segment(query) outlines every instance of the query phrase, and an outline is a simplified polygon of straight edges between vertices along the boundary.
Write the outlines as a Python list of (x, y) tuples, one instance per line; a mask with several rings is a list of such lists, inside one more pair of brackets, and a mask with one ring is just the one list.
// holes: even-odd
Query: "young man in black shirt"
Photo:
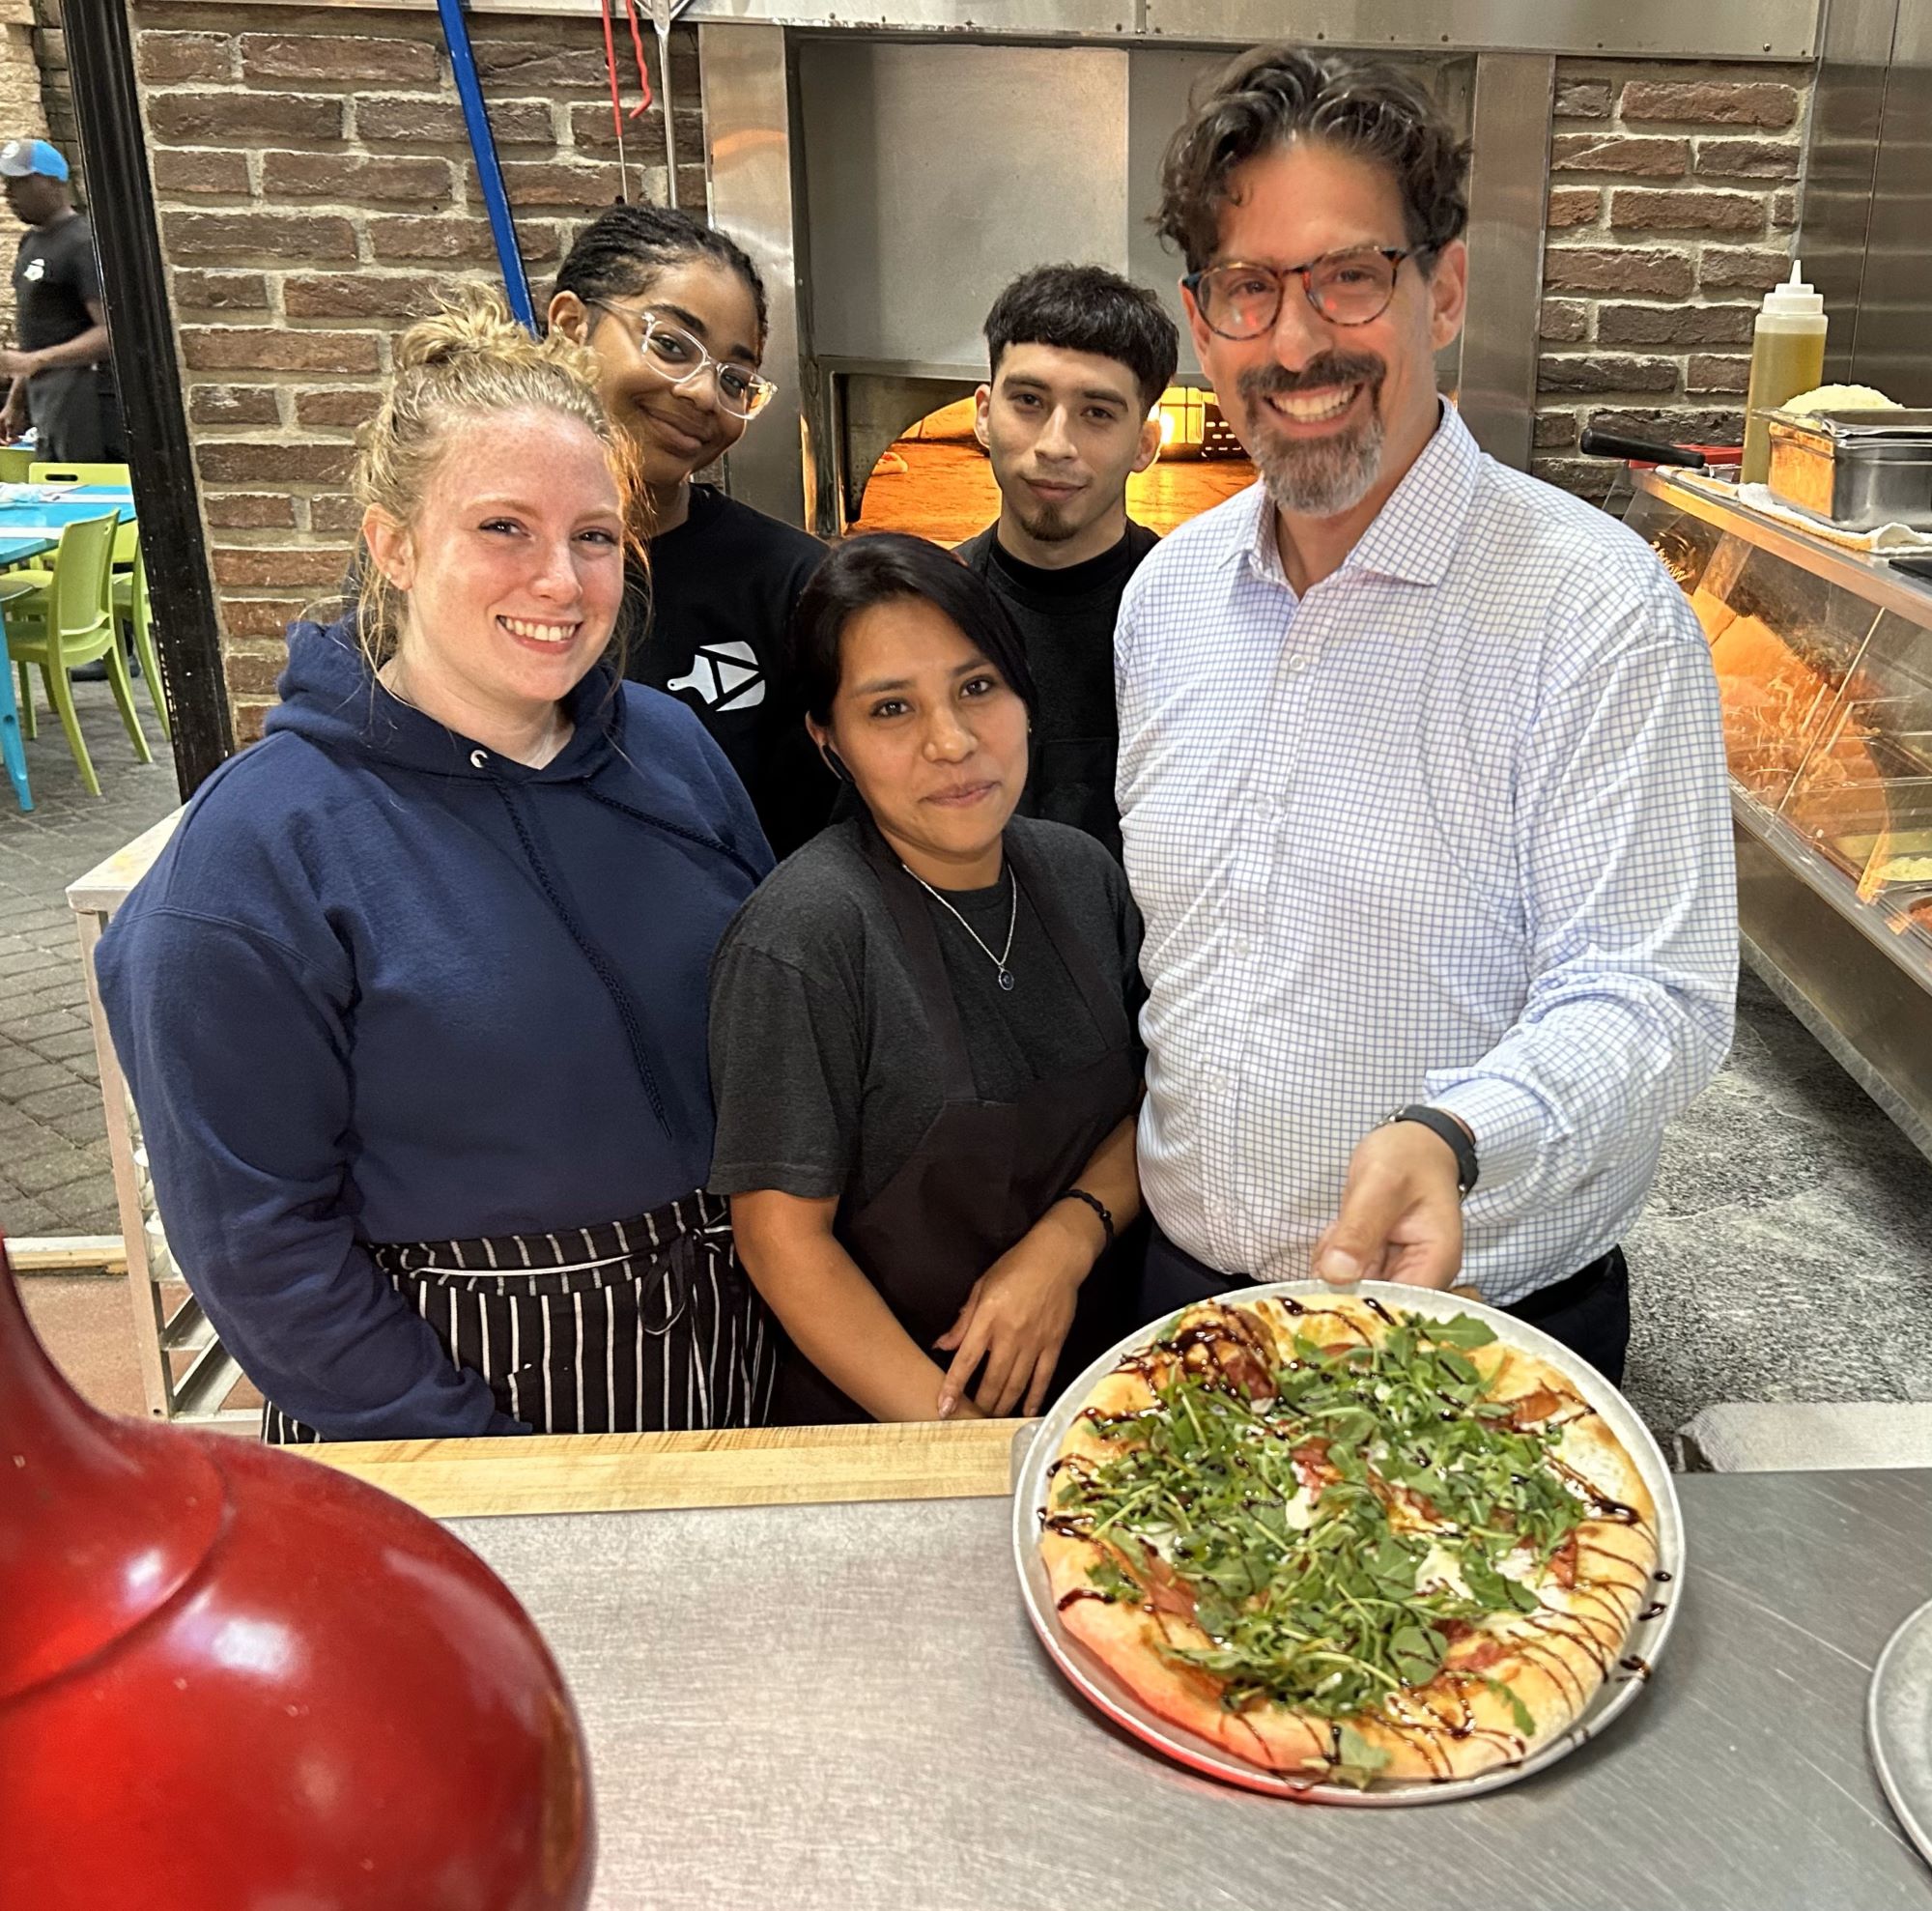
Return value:
[(10, 210), (29, 228), (20, 242), (13, 273), (17, 349), (0, 352), (0, 375), (13, 380), (0, 419), (0, 430), (11, 440), (31, 420), (38, 434), (38, 454), (43, 461), (126, 463), (127, 458), (91, 222), (71, 204), (68, 162), (54, 147), (43, 140), (12, 140), (0, 149), (0, 179)]
[(1006, 288), (988, 315), (989, 380), (977, 393), (976, 434), (989, 456), (1003, 498), (999, 521), (959, 548), (959, 556), (987, 580), (1021, 628), (1039, 697), (1026, 811), (1077, 827), (1122, 853), (1114, 784), (1118, 740), (1113, 670), (1113, 630), (1124, 585), (1158, 537), (1126, 516), (1125, 483), (1156, 458), (1161, 441), (1153, 409), (1175, 374), (1179, 330), (1153, 294), (1097, 266), (1054, 265), (1030, 271)]

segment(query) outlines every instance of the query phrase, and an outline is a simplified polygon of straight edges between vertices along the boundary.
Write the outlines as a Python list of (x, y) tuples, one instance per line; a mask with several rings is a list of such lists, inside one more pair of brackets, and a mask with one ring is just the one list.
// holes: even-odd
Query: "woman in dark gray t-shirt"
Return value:
[(1068, 827), (1012, 816), (1026, 779), (1032, 682), (1009, 617), (981, 580), (933, 544), (884, 533), (836, 549), (804, 593), (792, 633), (812, 737), (864, 810), (792, 855), (740, 910), (712, 964), (711, 1060), (719, 1127), (710, 1187), (730, 1197), (739, 1256), (790, 1336), (773, 1418), (795, 1423), (1038, 1412), (1057, 1372), (1125, 1330), (1125, 1234), (1140, 1211), (1132, 1128), (1139, 1092), (1140, 924), (1120, 868), (1094, 841)]

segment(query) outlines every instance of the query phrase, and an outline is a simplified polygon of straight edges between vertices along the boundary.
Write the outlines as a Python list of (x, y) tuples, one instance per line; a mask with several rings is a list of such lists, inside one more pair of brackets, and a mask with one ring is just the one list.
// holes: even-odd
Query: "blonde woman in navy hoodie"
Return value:
[(743, 1425), (764, 1418), (772, 1374), (764, 1314), (733, 1257), (724, 1203), (701, 1192), (713, 1142), (706, 1057), (706, 967), (723, 929), (772, 862), (745, 791), (692, 712), (659, 692), (624, 683), (607, 654), (622, 599), (627, 499), (622, 457), (582, 348), (528, 339), (494, 302), (473, 299), (413, 328), (398, 345), (396, 377), (359, 448), (356, 479), (370, 561), (357, 615), (291, 627), (289, 667), (263, 742), (221, 766), (99, 946), (100, 991), (150, 1150), (159, 1212), (174, 1253), (225, 1343), (268, 1400), (264, 1434), (273, 1441)]

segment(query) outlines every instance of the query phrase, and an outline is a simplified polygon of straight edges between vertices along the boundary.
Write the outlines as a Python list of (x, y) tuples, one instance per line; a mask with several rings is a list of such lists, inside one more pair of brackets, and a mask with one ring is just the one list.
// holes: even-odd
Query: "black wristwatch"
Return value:
[(1452, 1150), (1456, 1157), (1459, 1192), (1465, 1199), (1474, 1189), (1478, 1182), (1479, 1164), (1475, 1147), (1467, 1131), (1456, 1118), (1442, 1110), (1424, 1104), (1408, 1104), (1397, 1110), (1386, 1119), (1384, 1126), (1412, 1122), (1427, 1127), (1439, 1136)]

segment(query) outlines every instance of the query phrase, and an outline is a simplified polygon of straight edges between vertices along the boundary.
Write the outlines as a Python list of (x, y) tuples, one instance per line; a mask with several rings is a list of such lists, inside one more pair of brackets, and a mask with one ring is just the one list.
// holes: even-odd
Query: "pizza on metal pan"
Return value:
[(1051, 1468), (1039, 1545), (1064, 1625), (1153, 1712), (1249, 1762), (1312, 1783), (1445, 1782), (1514, 1762), (1570, 1726), (1614, 1669), (1658, 1565), (1656, 1506), (1632, 1457), (1573, 1383), (1546, 1360), (1503, 1343), (1473, 1314), (1435, 1320), (1356, 1294), (1194, 1306), (1102, 1380), (1073, 1422)]

